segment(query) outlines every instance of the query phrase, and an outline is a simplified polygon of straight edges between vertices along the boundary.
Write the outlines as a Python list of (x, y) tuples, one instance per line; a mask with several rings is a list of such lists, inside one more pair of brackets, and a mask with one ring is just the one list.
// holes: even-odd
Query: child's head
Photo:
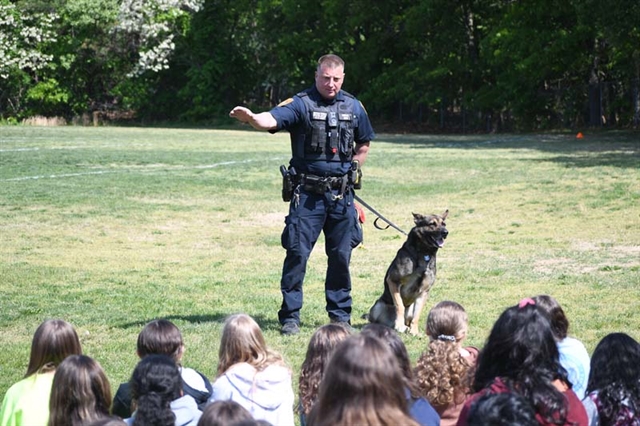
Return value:
[(426, 328), (426, 332), (430, 339), (447, 342), (459, 343), (466, 338), (468, 327), (468, 317), (466, 312), (462, 306), (458, 303), (453, 301), (442, 301), (433, 307), (428, 314)]
[(318, 389), (330, 357), (338, 344), (350, 335), (349, 331), (343, 326), (338, 324), (327, 324), (320, 327), (315, 331), (310, 340), (307, 349), (306, 356), (301, 368), (299, 380), (299, 388), (301, 407), (303, 413), (307, 414), (310, 410), (317, 397)]
[(330, 360), (320, 387), (318, 400), (312, 409), (309, 418), (309, 425), (350, 424), (415, 424), (408, 414), (407, 401), (405, 393), (405, 382), (395, 355), (385, 342), (375, 337), (360, 334), (351, 336), (338, 345)]
[(245, 362), (260, 370), (270, 364), (275, 358), (280, 359), (279, 357), (268, 349), (264, 337), (260, 328), (253, 318), (248, 315), (240, 313), (232, 315), (227, 318), (223, 328), (219, 352), (218, 375), (222, 374), (231, 366), (238, 363)]
[(538, 295), (533, 298), (536, 304), (549, 318), (554, 336), (556, 340), (560, 341), (567, 337), (569, 322), (562, 308), (556, 299), (548, 295)]
[(505, 393), (491, 393), (484, 395), (474, 402), (470, 408), (467, 420), (468, 426), (482, 426), (486, 425), (501, 426), (537, 426), (539, 423), (535, 416), (535, 412), (530, 402), (517, 393), (507, 392)]
[[(611, 333), (606, 336), (599, 342), (594, 351), (591, 358), (591, 368), (587, 388), (587, 392), (601, 390), (614, 383), (619, 387), (640, 392), (640, 347), (637, 341), (625, 333)], [(640, 398), (640, 393), (636, 394)]]
[(237, 402), (232, 400), (219, 400), (207, 405), (198, 423), (198, 426), (225, 426), (248, 420), (254, 420), (250, 412)]
[(370, 323), (363, 327), (361, 334), (378, 338), (385, 342), (395, 355), (402, 373), (406, 381), (405, 385), (410, 387), (413, 381), (413, 373), (411, 367), (411, 363), (405, 344), (395, 330), (389, 327), (375, 323)]
[(415, 371), (416, 382), (423, 395), (428, 399), (431, 404), (438, 406), (445, 406), (452, 403), (461, 403), (464, 399), (470, 385), (470, 373), (473, 361), (465, 359), (460, 352), (460, 345), (467, 335), (468, 323), (467, 313), (460, 304), (452, 301), (443, 301), (433, 306), (428, 315), (426, 329), (429, 340), (428, 348), (421, 355), (416, 364)]
[(560, 364), (558, 350), (548, 317), (535, 303), (531, 298), (522, 300), (518, 305), (506, 309), (495, 323), (479, 356), (472, 389), (479, 392), (499, 378), (513, 391), (525, 396), (545, 421), (552, 423), (557, 420), (564, 421), (566, 417), (567, 403), (563, 394), (552, 383), (557, 380), (569, 385), (566, 371)]
[(183, 353), (184, 347), (181, 333), (177, 326), (170, 321), (163, 319), (158, 319), (147, 323), (138, 336), (137, 345), (137, 352), (140, 358), (144, 357), (151, 354), (156, 354), (169, 356), (174, 362), (179, 363)]
[(77, 334), (72, 325), (65, 321), (58, 319), (50, 319), (41, 323), (35, 332), (32, 341), (29, 363), (25, 377), (37, 373), (41, 373), (54, 370), (65, 358), (71, 355), (77, 355), (82, 353), (81, 345)]
[(530, 299), (525, 299), (529, 301), (506, 309), (500, 316), (494, 325), (484, 347), (479, 356), (474, 387), (476, 391), (482, 389), (496, 377), (509, 378), (520, 382), (533, 375), (549, 382), (555, 379), (559, 372), (564, 371), (559, 362), (559, 354), (548, 318), (544, 312), (536, 306), (534, 301)]
[(109, 416), (109, 410), (111, 403), (111, 393), (109, 381), (99, 363), (86, 355), (71, 355), (61, 362), (56, 370), (53, 382), (50, 399), (50, 409), (49, 426), (82, 425), (94, 420)]
[(179, 369), (174, 360), (167, 356), (152, 354), (141, 359), (134, 370), (130, 381), (131, 395), (136, 407), (134, 426), (150, 424), (159, 425), (173, 425), (175, 421), (175, 416), (170, 408), (170, 402), (180, 397), (182, 390), (182, 381)]

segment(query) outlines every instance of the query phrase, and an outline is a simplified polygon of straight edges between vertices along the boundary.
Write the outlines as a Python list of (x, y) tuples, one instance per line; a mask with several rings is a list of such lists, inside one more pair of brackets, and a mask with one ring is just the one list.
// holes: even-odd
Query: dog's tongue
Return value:
[(444, 246), (445, 242), (445, 240), (441, 238), (437, 242), (439, 248), (442, 248)]

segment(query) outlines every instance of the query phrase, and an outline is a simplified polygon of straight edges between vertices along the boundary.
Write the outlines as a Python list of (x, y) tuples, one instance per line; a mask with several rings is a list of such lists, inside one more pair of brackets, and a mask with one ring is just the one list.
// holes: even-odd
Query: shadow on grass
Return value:
[[(139, 320), (115, 325), (116, 328), (125, 329), (131, 328), (140, 329), (149, 322), (160, 318), (172, 321), (186, 322), (195, 324), (210, 323), (217, 323), (222, 324), (228, 316), (233, 314), (233, 312), (227, 312), (225, 313), (215, 313), (203, 315), (170, 315)], [(280, 325), (277, 319), (275, 318), (276, 314), (274, 313), (273, 318), (258, 314), (250, 314), (253, 319), (257, 322), (262, 330), (280, 330)]]
[(406, 144), (408, 149), (450, 148), (459, 149), (486, 149), (535, 150), (558, 155), (557, 156), (535, 161), (559, 163), (569, 167), (586, 168), (600, 166), (608, 166), (624, 168), (635, 168), (640, 160), (640, 132), (599, 132), (588, 134), (583, 139), (577, 140), (573, 134), (536, 134), (492, 135), (380, 135), (379, 141), (395, 144)]

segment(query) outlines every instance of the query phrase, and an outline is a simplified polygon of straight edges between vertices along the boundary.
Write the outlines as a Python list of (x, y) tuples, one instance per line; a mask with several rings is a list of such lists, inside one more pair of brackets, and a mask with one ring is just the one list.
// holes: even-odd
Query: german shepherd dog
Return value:
[(448, 209), (441, 215), (431, 215), (425, 216), (413, 213), (415, 225), (409, 233), (407, 239), (397, 253), (385, 275), (383, 295), (375, 302), (366, 316), (370, 322), (383, 324), (400, 332), (408, 331), (413, 335), (419, 334), (418, 325), (421, 312), (428, 297), (429, 290), (435, 282), (436, 276), (436, 256), (438, 249), (442, 247), (448, 234), (445, 221), (448, 215)]

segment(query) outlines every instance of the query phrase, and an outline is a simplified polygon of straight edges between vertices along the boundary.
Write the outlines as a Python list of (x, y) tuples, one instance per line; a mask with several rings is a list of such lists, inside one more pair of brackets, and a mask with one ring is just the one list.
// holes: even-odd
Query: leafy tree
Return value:
[(54, 24), (58, 16), (53, 13), (40, 13), (28, 15), (23, 14), (18, 6), (6, 0), (0, 0), (0, 116), (10, 115), (18, 117), (22, 115), (25, 95), (33, 84), (37, 84), (42, 70), (48, 66), (53, 59), (52, 55), (45, 53), (45, 48), (56, 40), (54, 29)]

